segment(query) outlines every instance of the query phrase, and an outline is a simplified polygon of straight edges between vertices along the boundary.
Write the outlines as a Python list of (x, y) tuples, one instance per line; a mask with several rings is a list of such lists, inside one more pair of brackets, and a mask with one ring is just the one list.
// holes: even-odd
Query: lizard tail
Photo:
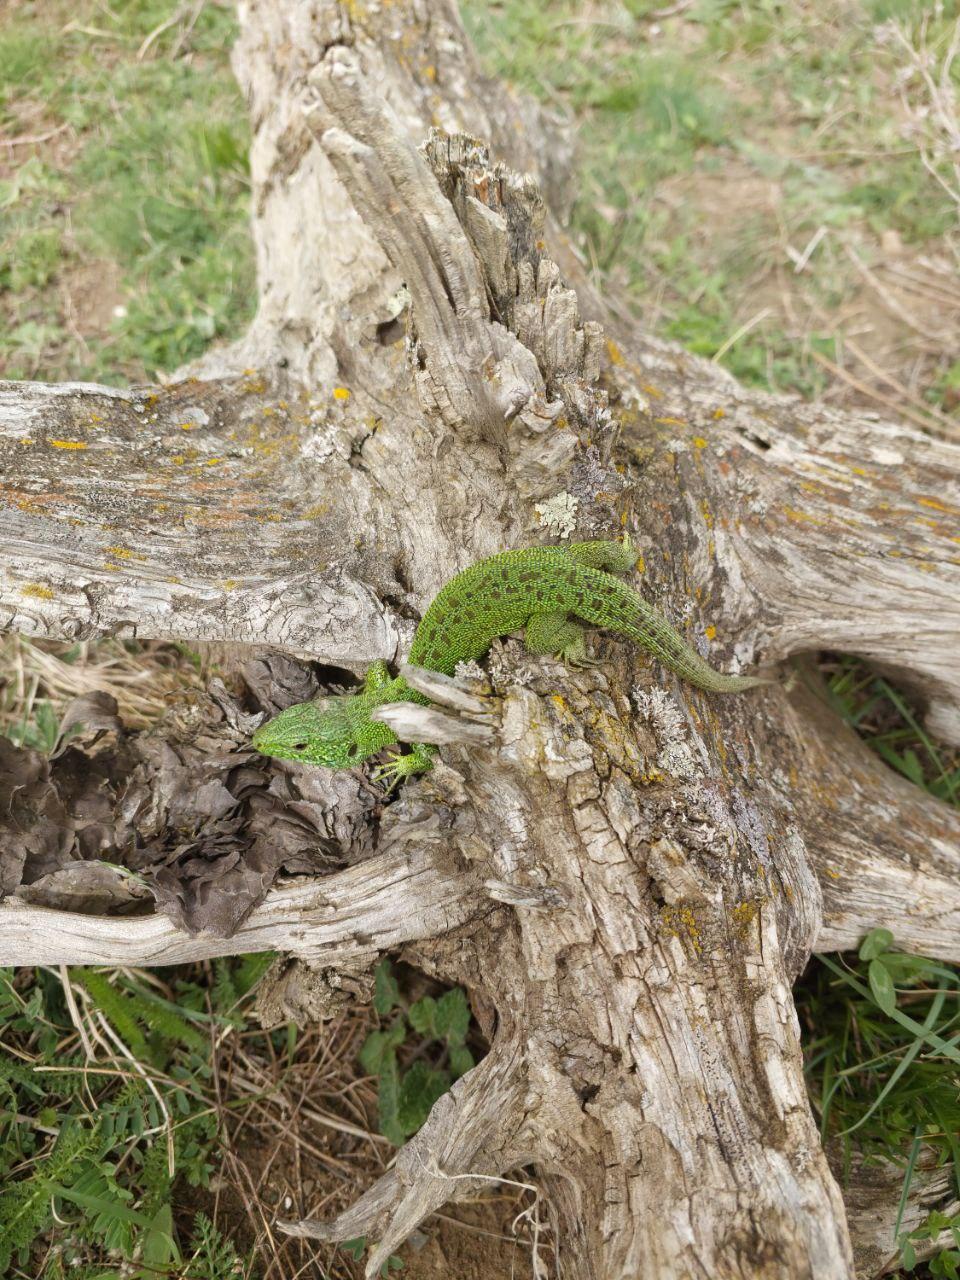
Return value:
[(740, 692), (751, 688), (775, 683), (767, 677), (728, 675), (717, 671), (688, 646), (677, 630), (660, 614), (633, 590), (623, 584), (617, 583), (618, 590), (613, 594), (607, 589), (596, 615), (587, 619), (595, 624), (615, 630), (631, 639), (684, 679), (698, 687), (711, 692)]

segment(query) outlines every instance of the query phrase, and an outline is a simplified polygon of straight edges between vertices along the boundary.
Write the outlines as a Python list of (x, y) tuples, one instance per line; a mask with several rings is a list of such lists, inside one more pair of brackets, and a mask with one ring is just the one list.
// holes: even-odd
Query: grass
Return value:
[(824, 656), (822, 669), (827, 678), (827, 688), (835, 709), (891, 767), (937, 798), (955, 806), (960, 806), (960, 749), (942, 746), (927, 734), (909, 698), (887, 680), (855, 658)]
[[(248, 230), (247, 121), (225, 54), (235, 35), (232, 8), (210, 3), (198, 8), (195, 23), (173, 23), (146, 42), (171, 16), (167, 0), (128, 0), (114, 7), (53, 2), (25, 6), (0, 33), (0, 129), (20, 142), (13, 153), (20, 162), (0, 172), (0, 331), (0, 365), (8, 378), (93, 378), (109, 382), (143, 381), (199, 355), (212, 340), (237, 333), (251, 315), (254, 299), (252, 255)], [(30, 143), (30, 137), (46, 139), (42, 148)]]
[(877, 928), (864, 940), (857, 958), (823, 956), (804, 979), (798, 1010), (805, 1032), (805, 1057), (808, 1088), (824, 1142), (837, 1150), (845, 1177), (855, 1157), (900, 1165), (904, 1169), (898, 1216), (891, 1234), (890, 1247), (899, 1246), (905, 1271), (913, 1271), (919, 1247), (945, 1229), (953, 1232), (955, 1245), (936, 1250), (929, 1261), (929, 1274), (956, 1279), (960, 1258), (960, 1215), (931, 1214), (921, 1226), (910, 1231), (902, 1225), (908, 1190), (921, 1153), (931, 1153), (935, 1166), (948, 1166), (955, 1187), (960, 1186), (960, 978), (958, 969), (894, 951), (890, 932)]
[[(857, 959), (844, 955), (815, 957), (794, 992), (804, 1037), (805, 1067), (809, 1092), (824, 1141), (840, 1152), (845, 1175), (856, 1152), (868, 1162), (886, 1162), (902, 1168), (901, 1216), (919, 1154), (951, 1167), (955, 1196), (960, 1189), (960, 968), (896, 952), (890, 932), (878, 928), (864, 940)], [(894, 769), (941, 801), (960, 807), (960, 750), (941, 746), (926, 733), (913, 706), (900, 690), (855, 658), (826, 656), (821, 664), (828, 692), (837, 713)], [(953, 1231), (955, 1245), (934, 1250), (926, 1274), (956, 1280), (960, 1271), (960, 1213), (950, 1218), (934, 1210), (915, 1232), (901, 1231), (899, 1217), (889, 1245), (898, 1244), (904, 1273), (913, 1271), (918, 1251), (945, 1231)]]
[[(909, 45), (943, 68), (956, 5), (907, 0), (820, 0), (803, 7), (772, 0), (699, 0), (677, 7), (654, 0), (467, 1), (465, 16), (490, 70), (576, 117), (582, 164), (572, 223), (598, 279), (626, 293), (651, 327), (757, 385), (856, 405), (892, 391), (863, 358), (892, 378), (908, 417), (947, 435), (960, 423), (960, 292), (957, 288), (957, 209), (919, 154), (944, 178), (951, 173), (925, 123), (923, 85), (906, 50), (883, 24), (898, 22)], [(329, 1192), (328, 1212), (345, 1205), (391, 1153), (377, 1126), (398, 1138), (420, 1119), (429, 1091), (459, 1071), (464, 1045), (435, 1024), (442, 995), (393, 990), (389, 968), (378, 982), (378, 1012), (354, 1008), (323, 1029), (259, 1031), (250, 1020), (242, 963), (167, 971), (21, 971), (0, 980), (0, 1158), (5, 1178), (0, 1213), (18, 1214), (47, 1250), (12, 1258), (10, 1275), (113, 1277), (110, 1248), (131, 1261), (124, 1274), (161, 1257), (191, 1280), (247, 1276), (275, 1261), (255, 1214)], [(255, 304), (249, 235), (246, 114), (225, 57), (235, 31), (232, 5), (214, 2), (173, 11), (168, 0), (21, 2), (0, 32), (0, 130), (16, 144), (0, 152), (0, 373), (6, 377), (149, 379), (242, 332)], [(907, 1187), (923, 1147), (957, 1170), (956, 970), (899, 956), (881, 933), (860, 954), (814, 961), (797, 990), (810, 1094), (825, 1138), (849, 1161), (855, 1153), (899, 1164)], [(62, 646), (3, 638), (0, 732), (42, 752), (52, 749), (66, 702), (93, 687), (109, 689), (132, 728), (151, 724), (175, 695), (203, 683), (202, 662), (169, 646), (120, 643)], [(826, 658), (823, 668), (836, 709), (895, 769), (949, 804), (960, 796), (960, 759), (931, 740), (899, 690), (851, 658)], [(337, 1276), (359, 1276), (364, 1240), (325, 1257)], [(929, 1274), (956, 1278), (959, 1261), (948, 1248), (928, 1262)], [(905, 1265), (923, 1244), (923, 1230), (899, 1237)], [(294, 1275), (308, 1255), (288, 1242), (283, 1262)], [(80, 1072), (87, 1043), (98, 1070)], [(955, 1224), (930, 1216), (927, 1235)], [(174, 1004), (187, 1031), (162, 1016)], [(224, 1169), (210, 1180), (214, 1149)]]
[[(9, 1278), (107, 1280), (121, 1273), (130, 1280), (154, 1280), (157, 1275), (174, 1273), (186, 1280), (234, 1280), (252, 1275), (251, 1267), (202, 1210), (185, 1216), (174, 1200), (186, 1197), (210, 1206), (214, 1197), (206, 1195), (232, 1123), (218, 1095), (210, 1047), (237, 1031), (245, 1021), (237, 1011), (272, 957), (260, 955), (218, 964), (209, 974), (187, 970), (158, 977), (131, 970), (0, 970), (0, 1170), (0, 1273)], [(264, 1047), (248, 1042), (243, 1053), (256, 1058)]]
[[(872, 361), (903, 387), (904, 402), (931, 428), (957, 432), (960, 422), (939, 394), (960, 343), (960, 291), (956, 291), (957, 205), (923, 166), (916, 139), (924, 103), (917, 72), (883, 23), (896, 19), (936, 67), (945, 60), (956, 6), (889, 0), (861, 4), (821, 0), (811, 8), (767, 0), (696, 0), (692, 5), (666, 6), (644, 1), (536, 4), (529, 0), (475, 1), (464, 10), (490, 70), (546, 101), (574, 109), (582, 179), (572, 221), (600, 282), (614, 282), (636, 302), (649, 326), (722, 363), (748, 384), (860, 404), (891, 389), (867, 362)], [(830, 375), (817, 356), (825, 355), (848, 376)], [(935, 163), (949, 174), (950, 157), (942, 152)], [(874, 274), (869, 284), (850, 251)]]

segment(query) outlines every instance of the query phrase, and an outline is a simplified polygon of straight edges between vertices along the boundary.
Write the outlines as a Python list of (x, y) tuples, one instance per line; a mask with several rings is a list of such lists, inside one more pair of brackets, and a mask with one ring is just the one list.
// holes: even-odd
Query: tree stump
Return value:
[[(960, 961), (960, 816), (889, 772), (831, 713), (815, 668), (799, 657), (823, 649), (859, 654), (892, 673), (921, 697), (933, 732), (960, 741), (960, 448), (872, 417), (744, 390), (719, 369), (608, 315), (554, 218), (569, 187), (569, 149), (558, 126), (479, 74), (453, 6), (441, 0), (365, 9), (317, 0), (250, 0), (234, 61), (253, 119), (252, 177), (261, 305), (246, 337), (165, 386), (124, 390), (85, 385), (1, 384), (3, 624), (31, 635), (70, 638), (117, 634), (244, 645), (244, 697), (220, 683), (149, 733), (127, 734), (104, 699), (73, 709), (84, 731), (50, 759), (4, 747), (0, 963), (160, 963), (276, 947), (310, 962), (330, 1000), (365, 989), (374, 961), (386, 948), (469, 992), (492, 1048), (440, 1101), (388, 1173), (336, 1221), (295, 1226), (320, 1238), (373, 1237), (369, 1276), (430, 1212), (519, 1167), (533, 1166), (550, 1211), (559, 1278), (840, 1278), (855, 1274), (847, 1217), (807, 1102), (791, 986), (813, 949), (852, 948), (870, 927), (889, 926), (901, 947)], [(257, 715), (319, 691), (305, 656), (356, 675), (374, 658), (401, 659), (428, 600), (460, 568), (508, 546), (624, 533), (642, 549), (641, 589), (718, 668), (779, 665), (784, 678), (770, 689), (720, 698), (686, 687), (615, 636), (593, 637), (599, 667), (575, 671), (497, 643), (482, 680), (425, 681), (443, 711), (413, 712), (420, 738), (448, 743), (435, 770), (386, 805), (362, 777), (261, 760), (246, 745)], [(97, 862), (97, 857), (144, 871), (159, 908), (149, 916)], [(123, 905), (124, 915), (70, 909), (93, 901)]]

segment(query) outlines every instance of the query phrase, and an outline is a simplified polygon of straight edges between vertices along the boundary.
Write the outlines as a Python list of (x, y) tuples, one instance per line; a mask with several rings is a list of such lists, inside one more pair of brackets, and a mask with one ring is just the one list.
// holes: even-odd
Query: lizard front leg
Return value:
[(388, 761), (373, 773), (373, 781), (388, 781), (387, 794), (403, 779), (416, 774), (430, 771), (438, 751), (437, 746), (415, 742), (407, 754), (391, 753)]

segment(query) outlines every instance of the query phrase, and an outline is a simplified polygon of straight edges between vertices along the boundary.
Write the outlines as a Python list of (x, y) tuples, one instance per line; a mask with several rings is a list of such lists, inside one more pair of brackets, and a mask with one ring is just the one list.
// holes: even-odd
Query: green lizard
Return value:
[[(574, 665), (588, 665), (583, 628), (578, 620), (609, 629), (633, 640), (686, 680), (712, 692), (735, 692), (770, 682), (764, 678), (732, 676), (718, 673), (689, 648), (673, 627), (612, 573), (626, 573), (636, 565), (637, 553), (627, 542), (593, 541), (561, 546), (542, 546), (504, 552), (474, 564), (447, 583), (433, 600), (417, 629), (407, 662), (452, 676), (459, 662), (483, 657), (494, 638), (525, 628), (525, 646), (535, 654), (554, 654)], [(256, 730), (251, 743), (262, 754), (340, 769), (349, 768), (399, 740), (387, 725), (372, 720), (370, 712), (382, 704), (405, 701), (428, 705), (430, 701), (401, 678), (392, 677), (384, 661), (372, 663), (360, 692), (320, 698), (290, 707)], [(408, 755), (397, 754), (375, 775), (392, 781), (430, 769), (437, 747), (415, 743)]]

